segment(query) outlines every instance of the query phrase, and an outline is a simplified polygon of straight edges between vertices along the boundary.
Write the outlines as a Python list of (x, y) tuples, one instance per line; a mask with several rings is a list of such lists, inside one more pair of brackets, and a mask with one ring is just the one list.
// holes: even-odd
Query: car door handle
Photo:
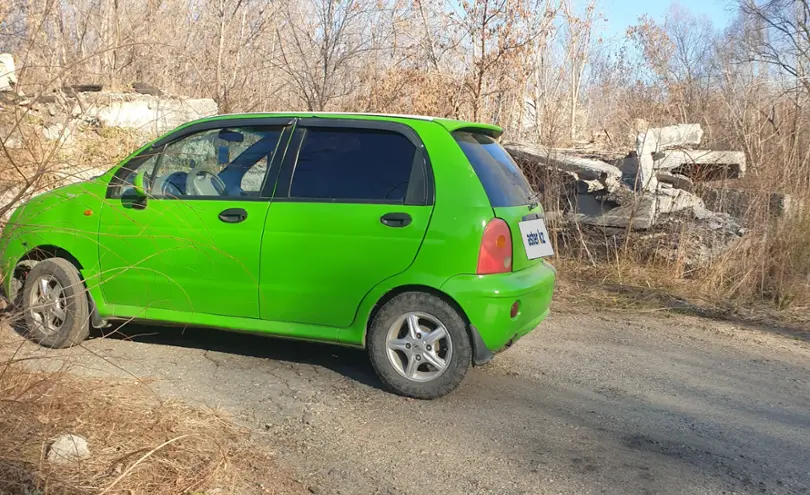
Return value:
[(384, 215), (380, 218), (380, 222), (387, 226), (392, 227), (398, 228), (407, 226), (412, 222), (412, 218), (409, 214), (405, 213), (389, 213)]
[(245, 220), (248, 216), (247, 211), (241, 208), (231, 208), (223, 211), (219, 214), (219, 218), (222, 222), (229, 223), (239, 223)]

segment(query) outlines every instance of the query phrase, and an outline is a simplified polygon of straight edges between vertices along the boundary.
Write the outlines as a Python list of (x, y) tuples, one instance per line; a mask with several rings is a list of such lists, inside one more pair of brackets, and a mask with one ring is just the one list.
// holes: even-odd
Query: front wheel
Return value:
[(420, 399), (434, 399), (450, 393), (461, 383), (471, 363), (472, 349), (464, 320), (452, 306), (434, 295), (417, 292), (399, 294), (386, 303), (376, 315), (371, 325), (367, 342), (371, 362), (380, 379), (397, 394)]
[(46, 347), (57, 348), (69, 347), (80, 343), (89, 336), (90, 326), (89, 306), (86, 289), (77, 269), (68, 260), (61, 258), (50, 258), (37, 263), (26, 276), (23, 295), (23, 304), (26, 320), (28, 338)]

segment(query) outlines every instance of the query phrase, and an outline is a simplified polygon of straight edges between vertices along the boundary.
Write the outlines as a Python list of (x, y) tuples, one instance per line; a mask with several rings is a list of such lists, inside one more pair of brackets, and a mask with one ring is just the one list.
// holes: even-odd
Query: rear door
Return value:
[(267, 218), (261, 252), (260, 305), (262, 319), (341, 327), (348, 327), (354, 319), (357, 308), (367, 292), (380, 282), (407, 269), (417, 255), (431, 217), (433, 200), (431, 178), (424, 148), (416, 133), (405, 125), (385, 122), (326, 119), (302, 119), (296, 127)]
[(548, 235), (542, 208), (537, 201), (537, 197), (519, 167), (504, 148), (493, 138), (485, 133), (473, 129), (453, 132), (453, 136), (465, 154), (479, 178), (489, 198), (495, 216), (506, 221), (510, 228), (513, 242), (513, 272), (535, 265), (540, 262), (543, 256), (549, 256), (552, 252), (551, 241)]

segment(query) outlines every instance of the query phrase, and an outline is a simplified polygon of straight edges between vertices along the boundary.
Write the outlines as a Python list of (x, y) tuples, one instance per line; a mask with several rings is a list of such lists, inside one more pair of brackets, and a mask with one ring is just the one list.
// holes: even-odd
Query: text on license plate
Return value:
[(530, 260), (553, 255), (553, 249), (545, 223), (543, 219), (526, 220), (518, 223), (527, 257)]

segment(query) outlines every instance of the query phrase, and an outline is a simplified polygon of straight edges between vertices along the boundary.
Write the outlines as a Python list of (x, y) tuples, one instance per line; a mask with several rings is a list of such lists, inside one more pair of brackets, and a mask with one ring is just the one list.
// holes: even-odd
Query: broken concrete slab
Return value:
[(503, 146), (513, 155), (525, 159), (533, 160), (538, 163), (542, 163), (553, 168), (574, 174), (578, 180), (589, 181), (601, 181), (609, 191), (619, 187), (622, 175), (621, 170), (617, 167), (601, 161), (569, 155), (554, 149), (520, 143), (508, 143)]
[(621, 199), (621, 205), (610, 208), (606, 201), (590, 196), (593, 201), (583, 197), (588, 195), (581, 195), (577, 197), (579, 207), (578, 214), (574, 216), (577, 220), (590, 225), (621, 228), (631, 227), (638, 230), (648, 229), (657, 223), (666, 219), (667, 215), (680, 212), (704, 208), (704, 202), (697, 196), (687, 191), (670, 187), (659, 187), (655, 194), (650, 193), (636, 194), (629, 197), (625, 195)]
[(651, 130), (638, 135), (636, 142), (636, 182), (639, 188), (646, 191), (654, 191), (657, 186), (657, 180), (654, 169), (654, 159), (653, 154), (658, 151), (658, 142), (653, 132)]
[(135, 129), (156, 134), (160, 134), (189, 121), (218, 114), (218, 104), (212, 99), (168, 99), (145, 95), (131, 95), (109, 94), (104, 93), (93, 99), (84, 114), (85, 118), (95, 118), (105, 126)]
[(600, 216), (615, 208), (615, 206), (600, 200), (595, 197), (594, 195), (586, 193), (582, 193), (576, 195), (576, 212), (587, 217), (593, 217)]
[(0, 91), (12, 91), (17, 81), (15, 63), (13, 55), (9, 53), (0, 53)]
[(50, 141), (62, 140), (60, 141), (65, 142), (70, 139), (72, 133), (72, 129), (70, 129), (62, 123), (54, 122), (45, 125), (42, 130), (43, 137)]
[(721, 179), (740, 178), (744, 176), (746, 171), (746, 158), (744, 152), (736, 151), (688, 150), (665, 150), (655, 156), (654, 167), (659, 170), (668, 170), (673, 171), (677, 169), (680, 174), (695, 178), (712, 180)]
[(652, 138), (656, 141), (658, 151), (679, 147), (686, 147), (698, 145), (701, 143), (703, 135), (702, 127), (698, 124), (679, 124), (658, 128), (651, 128), (646, 131), (647, 136)]
[(699, 193), (707, 208), (713, 211), (727, 213), (738, 218), (743, 218), (753, 209), (766, 203), (770, 215), (778, 217), (789, 215), (803, 204), (791, 195), (779, 192), (761, 193), (754, 191), (730, 188), (719, 188), (702, 185), (699, 189)]
[(638, 196), (635, 201), (622, 205), (600, 214), (594, 215), (576, 214), (572, 216), (580, 222), (595, 226), (625, 228), (629, 226), (637, 230), (649, 229), (654, 224), (656, 215), (657, 201), (654, 195), (644, 194)]
[(651, 253), (654, 257), (682, 264), (685, 270), (695, 270), (709, 265), (730, 250), (739, 242), (744, 231), (734, 219), (725, 214), (713, 214), (707, 218), (695, 220), (680, 217), (672, 220), (670, 224), (661, 226), (648, 233), (634, 239), (635, 247), (640, 251)]
[[(23, 137), (18, 126), (7, 128), (0, 126), (0, 142), (6, 149), (21, 149), (23, 146)], [(1, 146), (0, 150), (2, 150)]]
[(656, 155), (665, 150), (676, 147), (681, 147), (700, 144), (704, 132), (699, 124), (680, 124), (659, 128), (650, 128), (638, 134), (636, 140), (637, 180), (643, 190), (655, 192), (658, 181), (655, 174), (656, 166)]
[(657, 207), (656, 214), (660, 215), (673, 213), (689, 209), (700, 208), (704, 208), (704, 203), (700, 197), (686, 190), (673, 188), (659, 187), (655, 196), (657, 200)]
[(660, 184), (669, 184), (676, 188), (692, 192), (695, 183), (690, 178), (686, 176), (665, 171), (656, 171), (656, 177)]
[(605, 185), (601, 182), (597, 180), (581, 180), (577, 182), (577, 186), (578, 193), (591, 193), (604, 190), (606, 189)]

